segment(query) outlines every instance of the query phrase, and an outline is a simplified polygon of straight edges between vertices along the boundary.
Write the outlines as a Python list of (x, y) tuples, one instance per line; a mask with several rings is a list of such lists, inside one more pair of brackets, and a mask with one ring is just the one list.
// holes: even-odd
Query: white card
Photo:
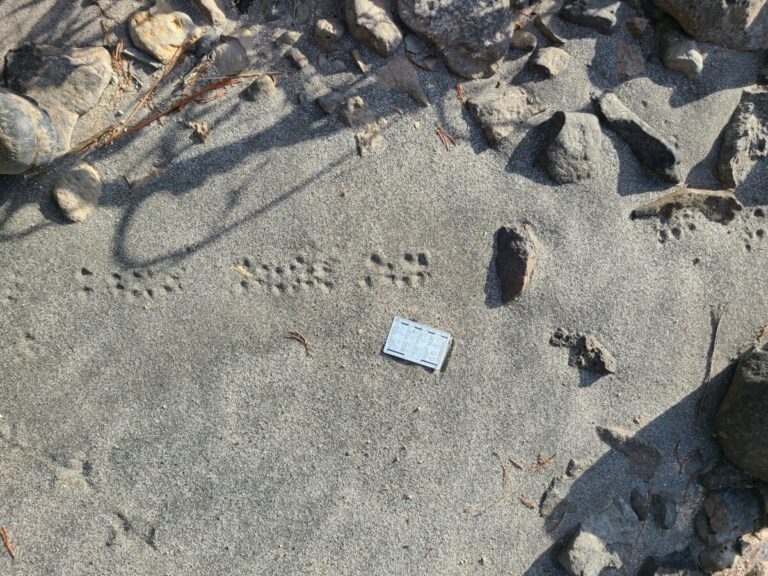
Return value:
[(395, 317), (391, 326), (384, 348), (384, 352), (389, 355), (436, 370), (440, 370), (450, 349), (452, 338), (450, 334), (425, 325), (410, 321), (400, 317)]

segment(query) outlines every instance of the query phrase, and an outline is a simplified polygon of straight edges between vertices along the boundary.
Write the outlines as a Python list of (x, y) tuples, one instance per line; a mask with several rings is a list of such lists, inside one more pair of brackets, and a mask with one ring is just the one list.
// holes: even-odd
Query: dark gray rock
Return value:
[(704, 548), (700, 554), (699, 559), (701, 568), (708, 573), (712, 573), (721, 571), (731, 567), (738, 556), (736, 545), (733, 543), (728, 543), (719, 546)]
[(768, 61), (761, 69), (758, 75), (758, 83), (764, 85), (768, 85)]
[(29, 100), (0, 87), (0, 174), (21, 174), (31, 169), (51, 162), (61, 151), (59, 147), (59, 136), (47, 113)]
[(511, 228), (503, 227), (498, 230), (495, 237), (497, 250), (495, 262), (497, 275), (500, 281), (502, 303), (507, 304), (520, 295), (529, 283), (535, 269), (542, 247), (530, 226), (523, 225)]
[(534, 68), (544, 73), (550, 77), (554, 77), (560, 75), (568, 66), (570, 62), (570, 54), (561, 48), (555, 47), (546, 47), (538, 49), (529, 60), (529, 64)]
[(415, 33), (434, 43), (449, 69), (459, 76), (470, 79), (490, 77), (497, 72), (500, 63), (509, 49), (513, 29), (512, 22), (513, 14), (508, 3), (503, 0), (490, 0), (482, 2), (475, 0), (398, 0), (398, 11), (404, 23)]
[(638, 576), (695, 576), (699, 574), (698, 567), (698, 563), (690, 546), (685, 548), (660, 557), (648, 557), (643, 563), (638, 573)]
[(399, 90), (407, 94), (416, 102), (423, 106), (429, 106), (429, 101), (420, 81), (417, 69), (404, 54), (389, 61), (387, 64), (377, 71), (377, 77), (383, 86), (388, 88)]
[(470, 95), (466, 103), (468, 109), (480, 126), (487, 141), (492, 145), (496, 145), (509, 136), (521, 125), (534, 114), (540, 111), (540, 104), (531, 94), (521, 87), (509, 85), (506, 81), (487, 83), (484, 88)]
[(559, 14), (562, 19), (577, 25), (594, 29), (603, 34), (609, 34), (616, 28), (617, 20), (616, 13), (620, 6), (620, 2), (613, 2), (607, 5), (595, 5), (596, 3), (590, 0), (566, 0), (561, 9)]
[(672, 16), (691, 35), (698, 40), (712, 43), (739, 50), (756, 50), (768, 48), (768, 0), (741, 0), (737, 1), (709, 0), (653, 0), (654, 4)]
[(649, 493), (645, 490), (642, 490), (634, 486), (630, 494), (630, 504), (633, 510), (641, 521), (645, 521), (648, 517), (650, 513), (650, 508), (651, 506)]
[(744, 91), (741, 100), (724, 131), (722, 136), (718, 167), (720, 179), (726, 186), (735, 187), (742, 183), (758, 161), (764, 161), (768, 156), (768, 92), (758, 92)]
[(619, 79), (623, 81), (646, 74), (646, 59), (641, 49), (635, 44), (631, 44), (620, 40), (617, 45), (616, 62), (616, 68)]
[(744, 208), (730, 191), (702, 190), (682, 186), (656, 200), (639, 207), (632, 211), (630, 215), (631, 219), (662, 216), (668, 219), (678, 210), (687, 209), (697, 210), (710, 220), (723, 224), (729, 223)]
[(629, 505), (623, 499), (617, 499), (606, 509), (590, 516), (582, 522), (573, 540), (560, 551), (557, 561), (573, 576), (599, 576), (604, 570), (612, 568), (618, 570), (622, 568), (634, 545), (639, 531), (639, 520)]
[(5, 60), (5, 77), (8, 88), (35, 101), (39, 107), (47, 112), (58, 135), (59, 151), (63, 153), (69, 149), (73, 130), (78, 119), (97, 104), (112, 78), (111, 58), (107, 50), (101, 47), (64, 49), (43, 45), (26, 45), (7, 53)]
[(276, 90), (275, 81), (270, 75), (264, 75), (256, 78), (244, 91), (244, 95), (248, 100), (253, 101), (272, 95)]
[(761, 514), (761, 504), (758, 496), (754, 490), (726, 490), (710, 492), (706, 497), (704, 503), (704, 509), (708, 518), (709, 526), (714, 533), (727, 535), (729, 541), (734, 541), (746, 533), (754, 531), (757, 527)]
[(658, 527), (664, 530), (668, 530), (674, 527), (677, 519), (677, 504), (674, 498), (670, 494), (662, 493), (653, 493), (651, 497), (650, 508), (654, 521)]
[(643, 480), (647, 482), (653, 478), (662, 460), (662, 456), (658, 448), (640, 440), (632, 435), (629, 431), (617, 428), (602, 427), (598, 426), (596, 430), (600, 439), (628, 459), (630, 471), (638, 476)]
[(535, 50), (538, 42), (536, 36), (530, 32), (519, 29), (514, 31), (511, 40), (511, 48), (528, 52)]
[(726, 457), (732, 462), (749, 473), (763, 481), (768, 481), (768, 351), (754, 350), (743, 355), (739, 361), (734, 377), (716, 415), (715, 423), (718, 436)]
[(598, 112), (607, 125), (624, 139), (641, 163), (663, 181), (675, 183), (680, 182), (679, 165), (680, 161), (678, 155), (670, 144), (647, 123), (635, 114), (621, 102), (615, 94), (607, 93), (596, 100)]
[(570, 183), (590, 178), (599, 171), (603, 136), (598, 119), (595, 115), (587, 113), (573, 113), (556, 112), (548, 122), (548, 131), (547, 142), (540, 157), (541, 162), (552, 179), (561, 184)]
[(370, 47), (382, 55), (388, 55), (395, 51), (402, 43), (403, 35), (393, 20), (389, 0), (346, 0), (345, 9), (347, 24), (353, 37), (359, 42)]

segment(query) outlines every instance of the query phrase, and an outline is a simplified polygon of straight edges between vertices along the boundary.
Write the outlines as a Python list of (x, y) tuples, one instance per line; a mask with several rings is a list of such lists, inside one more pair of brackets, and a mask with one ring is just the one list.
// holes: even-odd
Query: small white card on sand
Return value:
[(441, 369), (449, 350), (452, 339), (451, 335), (431, 327), (398, 317), (394, 317), (384, 348), (384, 352), (389, 355), (436, 370)]

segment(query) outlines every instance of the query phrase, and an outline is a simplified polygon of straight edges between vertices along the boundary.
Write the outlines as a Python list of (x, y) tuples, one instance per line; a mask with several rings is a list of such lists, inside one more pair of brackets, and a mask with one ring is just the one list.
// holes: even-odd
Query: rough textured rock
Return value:
[(676, 183), (680, 181), (679, 166), (679, 157), (671, 145), (646, 122), (639, 117), (623, 104), (615, 94), (607, 93), (596, 100), (599, 113), (608, 126), (623, 138), (639, 160), (658, 177), (664, 181)]
[(429, 106), (429, 101), (420, 81), (418, 73), (415, 67), (404, 54), (393, 59), (389, 62), (377, 72), (377, 76), (382, 85), (388, 88), (399, 90), (407, 94), (416, 102), (424, 106)]
[(552, 43), (557, 46), (565, 45), (565, 40), (561, 37), (556, 24), (557, 20), (555, 15), (551, 13), (538, 14), (534, 19), (534, 23), (541, 33)]
[(0, 174), (19, 174), (53, 160), (59, 152), (59, 137), (47, 113), (30, 101), (7, 90), (0, 88)]
[(696, 80), (700, 75), (703, 69), (704, 59), (695, 42), (692, 40), (673, 30), (668, 30), (661, 35), (661, 60), (665, 67), (669, 69), (681, 72), (686, 75), (689, 79)]
[(403, 40), (402, 33), (393, 21), (389, 8), (389, 2), (385, 0), (346, 0), (345, 9), (347, 24), (353, 37), (359, 42), (370, 47), (382, 55), (388, 55), (398, 48)]
[(559, 75), (567, 68), (570, 61), (570, 55), (563, 49), (556, 47), (546, 47), (538, 50), (529, 60), (531, 66), (542, 71), (551, 77)]
[(614, 356), (594, 337), (558, 328), (550, 339), (550, 345), (569, 348), (569, 365), (582, 369), (602, 374), (608, 374), (615, 373), (617, 369), (617, 362)]
[(128, 27), (131, 38), (136, 47), (164, 63), (170, 62), (181, 46), (186, 43), (191, 44), (197, 40), (203, 32), (197, 27), (189, 16), (181, 11), (169, 12), (153, 9), (136, 12), (129, 18)]
[(302, 36), (301, 32), (293, 30), (287, 30), (279, 35), (275, 40), (276, 44), (280, 45), (289, 46), (293, 46), (298, 43)]
[(212, 54), (212, 61), (218, 73), (222, 76), (236, 75), (248, 68), (250, 61), (246, 49), (238, 39), (229, 37), (226, 41), (216, 47)]
[(275, 93), (276, 87), (275, 82), (271, 76), (267, 75), (263, 75), (256, 78), (244, 91), (244, 96), (251, 101), (255, 101), (263, 97), (267, 97)]
[(342, 104), (345, 100), (344, 95), (336, 91), (332, 90), (330, 92), (321, 96), (316, 99), (318, 105), (327, 115), (333, 114)]
[(561, 184), (576, 182), (590, 177), (598, 171), (601, 153), (602, 133), (597, 117), (588, 113), (574, 113), (556, 112), (548, 122), (548, 133), (547, 143), (541, 156), (541, 161), (549, 174), (555, 181)]
[(709, 42), (733, 49), (755, 50), (768, 48), (768, 0), (742, 0), (738, 1), (726, 0), (653, 0), (654, 4), (675, 18), (686, 31), (700, 41)]
[(718, 436), (726, 457), (732, 462), (749, 473), (763, 481), (768, 481), (768, 402), (768, 351), (760, 350), (753, 350), (742, 356), (738, 363), (736, 372), (716, 416), (716, 427)]
[(537, 100), (524, 89), (502, 82), (490, 84), (475, 94), (470, 95), (466, 103), (468, 109), (480, 126), (486, 139), (491, 145), (495, 145), (514, 132), (519, 125), (527, 120), (534, 114), (540, 111), (540, 105)]
[(522, 294), (531, 279), (542, 250), (542, 246), (529, 226), (523, 225), (511, 228), (503, 227), (496, 232), (496, 245), (497, 249), (495, 262), (497, 275), (500, 281), (502, 303), (507, 304)]
[(639, 17), (632, 17), (627, 19), (626, 24), (627, 29), (633, 37), (638, 38), (642, 36), (644, 32), (647, 28), (650, 22), (647, 18)]
[(337, 20), (327, 19), (321, 19), (316, 22), (314, 37), (316, 42), (320, 48), (326, 52), (332, 52), (337, 49), (343, 37), (344, 31), (343, 24)]
[(644, 205), (632, 211), (629, 218), (633, 219), (662, 216), (668, 219), (677, 211), (683, 209), (691, 209), (699, 211), (710, 220), (723, 224), (729, 223), (743, 207), (731, 192), (695, 189), (682, 186), (654, 201)]
[(646, 60), (642, 51), (637, 45), (628, 43), (621, 40), (617, 44), (616, 67), (618, 76), (623, 81), (646, 74)]
[(674, 527), (677, 519), (677, 503), (672, 495), (664, 493), (652, 493), (650, 505), (653, 518), (657, 526), (663, 530), (668, 530)]
[[(735, 540), (745, 533), (752, 532), (757, 526), (761, 513), (760, 499), (754, 490), (742, 489), (740, 490), (721, 490), (708, 493), (704, 502), (704, 509), (709, 520), (709, 527), (716, 534), (724, 534), (726, 539)], [(723, 536), (719, 539), (722, 543)]]
[(566, 0), (561, 9), (559, 14), (562, 19), (577, 25), (592, 28), (603, 34), (609, 34), (615, 29), (617, 22), (617, 18), (616, 14), (620, 6), (620, 2), (614, 2), (605, 6), (595, 6), (588, 0)]
[(300, 70), (308, 66), (309, 65), (309, 61), (305, 55), (298, 48), (292, 47), (286, 52), (286, 56), (289, 60), (294, 66), (296, 68)]
[(575, 537), (558, 555), (558, 562), (573, 576), (598, 576), (605, 570), (611, 568), (618, 570), (624, 566), (622, 558), (627, 556), (635, 544), (639, 528), (638, 518), (627, 503), (621, 499), (616, 499), (608, 508), (589, 517), (583, 521)]
[(600, 439), (628, 459), (630, 471), (645, 481), (651, 481), (662, 460), (662, 456), (658, 448), (634, 437), (629, 431), (617, 428), (602, 427), (598, 426), (596, 430)]
[(343, 104), (339, 112), (340, 120), (355, 130), (355, 139), (359, 156), (364, 156), (372, 153), (384, 146), (384, 142), (381, 132), (388, 124), (386, 118), (377, 118), (362, 97), (356, 96), (347, 99)]
[(736, 187), (744, 181), (757, 162), (768, 158), (768, 92), (756, 92), (744, 91), (741, 100), (724, 131), (722, 137), (718, 166), (718, 170), (721, 181), (727, 186)]
[(405, 24), (413, 31), (434, 43), (442, 56), (447, 67), (456, 74), (468, 79), (489, 77), (494, 74), (509, 48), (512, 31), (512, 13), (507, 2), (503, 0), (489, 0), (485, 2), (478, 2), (474, 0), (398, 0), (398, 11)]
[(47, 113), (58, 135), (58, 147), (61, 154), (69, 149), (72, 133), (79, 117), (92, 109), (99, 101), (112, 76), (111, 58), (106, 49), (100, 47), (63, 49), (44, 45), (27, 45), (8, 52), (5, 61), (5, 77), (7, 85), (12, 91), (32, 99)]
[(194, 3), (203, 15), (213, 24), (218, 26), (225, 23), (227, 19), (226, 15), (219, 4), (223, 0), (194, 0)]
[(528, 52), (535, 50), (537, 46), (537, 39), (535, 35), (529, 32), (517, 29), (514, 32), (511, 39), (511, 48)]
[(93, 167), (85, 163), (80, 163), (72, 168), (59, 180), (53, 192), (53, 197), (63, 213), (71, 222), (83, 222), (96, 207), (102, 192), (102, 186), (99, 174)]

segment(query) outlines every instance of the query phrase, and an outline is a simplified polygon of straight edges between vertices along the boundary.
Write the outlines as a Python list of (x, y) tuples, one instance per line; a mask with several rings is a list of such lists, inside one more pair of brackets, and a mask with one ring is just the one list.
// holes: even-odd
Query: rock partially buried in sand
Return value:
[(560, 184), (570, 183), (589, 178), (598, 171), (601, 154), (602, 132), (597, 118), (594, 114), (556, 112), (548, 122), (548, 133), (547, 142), (540, 160), (551, 177)]
[(160, 61), (167, 64), (172, 60), (181, 46), (185, 44), (191, 45), (199, 38), (202, 32), (194, 23), (188, 15), (182, 12), (168, 12), (154, 8), (149, 10), (136, 12), (129, 18), (129, 32), (132, 40), (136, 47), (151, 55)]
[(644, 205), (632, 211), (629, 218), (633, 219), (663, 216), (668, 219), (677, 211), (683, 209), (693, 209), (699, 211), (710, 220), (723, 224), (729, 223), (743, 207), (730, 191), (701, 190), (682, 186), (674, 191), (665, 195), (657, 200)]
[(418, 72), (415, 67), (408, 59), (405, 55), (401, 55), (391, 61), (377, 72), (377, 76), (382, 85), (388, 88), (400, 90), (407, 94), (416, 102), (424, 106), (429, 106), (429, 101), (424, 91), (419, 78)]
[(530, 227), (524, 225), (512, 228), (502, 227), (496, 233), (496, 244), (497, 250), (495, 262), (496, 272), (500, 282), (502, 303), (507, 304), (522, 294), (532, 277), (542, 249), (541, 245)]
[(346, 0), (345, 9), (347, 24), (350, 30), (350, 34), (359, 42), (370, 47), (383, 56), (390, 54), (399, 47), (403, 39), (401, 32), (392, 19), (389, 0)]
[(72, 222), (83, 222), (96, 207), (102, 192), (102, 186), (99, 174), (93, 167), (86, 163), (80, 163), (72, 168), (60, 179), (53, 192), (53, 197), (65, 216)]
[(641, 50), (637, 45), (628, 43), (620, 40), (617, 47), (616, 62), (616, 67), (619, 78), (623, 81), (636, 77), (644, 75), (646, 72), (645, 57)]
[(768, 92), (756, 92), (744, 91), (741, 100), (723, 133), (718, 164), (718, 170), (721, 181), (727, 186), (736, 187), (744, 181), (758, 161), (765, 161), (768, 157)]
[(338, 47), (343, 37), (344, 31), (343, 25), (339, 21), (331, 19), (321, 19), (316, 22), (314, 37), (317, 44), (322, 50), (329, 53), (335, 51)]
[(565, 44), (565, 40), (560, 35), (556, 29), (556, 17), (553, 13), (538, 14), (534, 19), (534, 23), (541, 33), (552, 43), (557, 46), (561, 46)]
[(638, 519), (630, 506), (622, 499), (616, 499), (604, 510), (590, 516), (582, 522), (576, 535), (558, 556), (558, 560), (571, 576), (599, 576), (604, 570), (612, 568), (619, 570), (624, 566), (623, 558), (628, 557), (636, 543), (639, 527)]
[(617, 361), (607, 348), (594, 337), (576, 332), (571, 332), (562, 328), (558, 328), (550, 339), (550, 345), (569, 348), (569, 365), (600, 374), (614, 374), (617, 370)]
[(737, 1), (709, 0), (653, 0), (654, 4), (675, 18), (686, 31), (698, 40), (712, 43), (739, 50), (756, 50), (768, 48), (768, 0), (741, 0)]
[(59, 153), (58, 143), (59, 139), (56, 131), (47, 113), (30, 101), (7, 90), (0, 88), (0, 174), (19, 174), (52, 161)]
[(222, 76), (234, 76), (246, 70), (250, 64), (250, 61), (246, 49), (238, 39), (229, 37), (226, 41), (216, 47), (211, 56), (212, 61), (218, 73)]
[(468, 109), (480, 126), (487, 141), (492, 145), (496, 145), (513, 133), (517, 127), (529, 119), (533, 114), (538, 113), (541, 109), (539, 102), (523, 88), (501, 81), (492, 83), (479, 90), (474, 94), (470, 95), (466, 103)]
[(662, 461), (662, 456), (658, 448), (640, 440), (627, 431), (619, 428), (598, 426), (596, 430), (599, 438), (609, 446), (626, 457), (629, 462), (630, 471), (638, 476), (643, 480), (647, 482), (653, 478)]
[(245, 98), (251, 101), (256, 101), (261, 98), (270, 96), (275, 93), (276, 87), (274, 79), (268, 75), (258, 76), (245, 90), (244, 93)]
[(448, 68), (457, 75), (468, 79), (487, 78), (495, 74), (510, 45), (513, 15), (508, 3), (503, 0), (489, 0), (482, 2), (475, 0), (398, 0), (398, 11), (405, 24), (416, 33), (434, 43)]
[(646, 122), (639, 117), (623, 104), (615, 94), (607, 93), (596, 100), (598, 112), (607, 125), (624, 139), (636, 156), (647, 168), (664, 181), (675, 183), (680, 182), (679, 165), (679, 158), (672, 146)]
[(511, 39), (511, 48), (528, 52), (535, 50), (537, 46), (537, 39), (535, 35), (529, 32), (521, 30), (515, 30)]
[(661, 56), (662, 62), (666, 68), (681, 72), (687, 76), (690, 80), (696, 80), (700, 75), (703, 69), (704, 59), (695, 42), (692, 40), (673, 30), (669, 30), (662, 34), (661, 41)]
[(194, 0), (195, 4), (202, 14), (213, 24), (218, 26), (226, 22), (227, 18), (223, 10), (219, 5), (219, 0)]
[(561, 9), (559, 14), (562, 19), (577, 25), (594, 29), (603, 34), (609, 34), (615, 29), (617, 22), (617, 18), (616, 14), (620, 6), (620, 2), (614, 2), (606, 6), (593, 6), (591, 2), (587, 0), (566, 0)]
[(539, 49), (529, 60), (531, 66), (545, 73), (550, 77), (554, 77), (559, 75), (567, 68), (570, 61), (570, 55), (563, 49), (556, 47), (548, 47)]
[(768, 350), (754, 350), (742, 356), (738, 363), (734, 377), (716, 415), (715, 424), (719, 440), (726, 456), (729, 460), (747, 472), (763, 481), (768, 482), (768, 395)]
[(78, 48), (61, 48), (44, 45), (26, 45), (7, 53), (5, 60), (5, 78), (8, 86), (12, 91), (32, 99), (47, 113), (57, 133), (59, 154), (69, 150), (72, 133), (79, 117), (92, 109), (99, 101), (113, 74), (110, 55), (106, 49), (100, 47)]

